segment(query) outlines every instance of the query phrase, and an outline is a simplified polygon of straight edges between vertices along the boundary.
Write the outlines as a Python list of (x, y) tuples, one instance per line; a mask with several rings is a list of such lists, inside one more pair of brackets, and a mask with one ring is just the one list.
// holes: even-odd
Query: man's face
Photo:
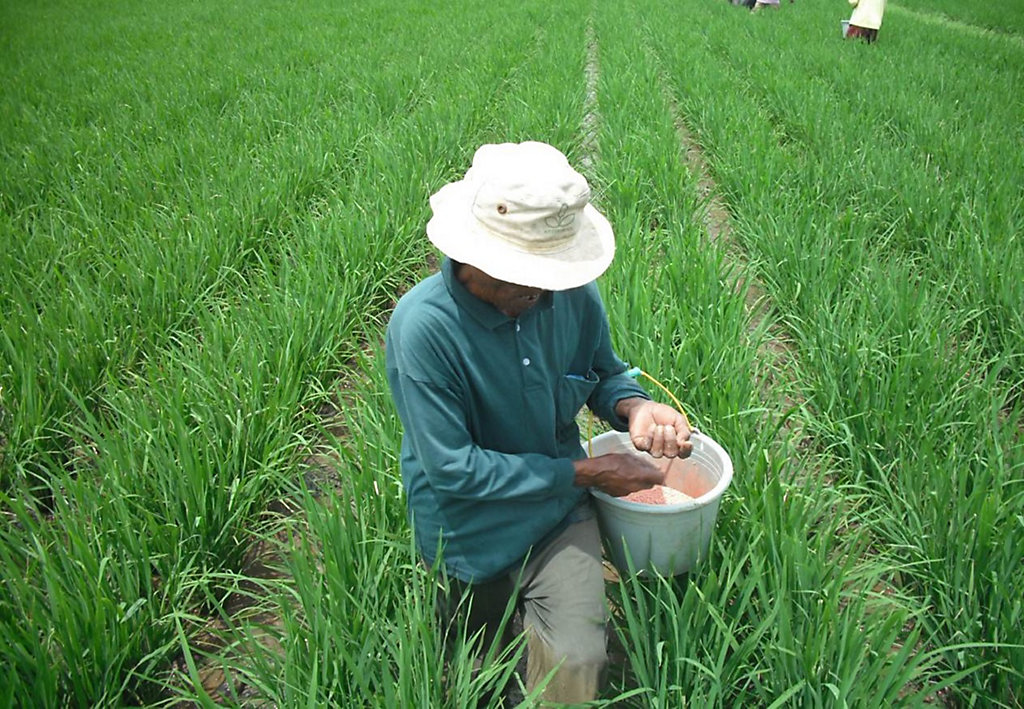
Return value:
[(484, 272), (468, 264), (462, 264), (456, 277), (473, 296), (492, 305), (508, 317), (517, 318), (536, 304), (543, 293), (543, 289), (517, 285), (493, 278)]

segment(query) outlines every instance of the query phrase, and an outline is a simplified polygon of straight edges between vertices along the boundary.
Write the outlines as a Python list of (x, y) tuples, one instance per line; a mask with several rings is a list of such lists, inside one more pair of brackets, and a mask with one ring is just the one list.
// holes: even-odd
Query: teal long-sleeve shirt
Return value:
[(432, 564), (440, 547), (446, 569), (462, 580), (482, 583), (520, 564), (531, 548), (559, 531), (587, 491), (574, 485), (574, 460), (584, 457), (574, 417), (584, 404), (619, 431), (628, 425), (614, 413), (614, 405), (623, 398), (648, 396), (625, 372), (626, 366), (612, 350), (606, 314), (596, 284), (543, 294), (539, 303), (514, 320), (471, 294), (455, 278), (451, 261), (445, 259), (440, 273), (425, 279), (401, 298), (390, 321), (386, 339), (387, 377), (404, 430), (401, 455), (402, 477), (418, 550)]

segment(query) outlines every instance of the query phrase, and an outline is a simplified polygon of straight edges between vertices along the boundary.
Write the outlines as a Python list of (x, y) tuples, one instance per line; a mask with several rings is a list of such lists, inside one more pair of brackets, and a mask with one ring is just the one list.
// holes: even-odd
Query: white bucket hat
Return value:
[(537, 142), (485, 144), (476, 151), (472, 164), (462, 180), (446, 185), (430, 198), (433, 215), (426, 228), (429, 239), (440, 251), (456, 261), (475, 266), (497, 280), (549, 290), (568, 290), (592, 281), (607, 269), (614, 255), (614, 236), (609, 222), (589, 203), (590, 190), (586, 179), (573, 169), (561, 152), (548, 144)]

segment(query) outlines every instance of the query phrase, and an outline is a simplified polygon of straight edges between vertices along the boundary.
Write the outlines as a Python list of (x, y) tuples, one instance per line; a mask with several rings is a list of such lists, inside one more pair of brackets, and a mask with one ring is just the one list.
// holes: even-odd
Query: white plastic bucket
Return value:
[(694, 498), (678, 504), (652, 505), (614, 497), (595, 489), (590, 490), (596, 504), (599, 522), (606, 552), (620, 573), (628, 574), (627, 550), (634, 569), (643, 576), (655, 571), (664, 576), (672, 576), (688, 572), (707, 554), (722, 495), (731, 483), (733, 472), (732, 461), (723, 448), (711, 438), (699, 432), (692, 433), (693, 453), (685, 459), (654, 458), (635, 449), (628, 434), (614, 431), (602, 434), (582, 444), (592, 458), (609, 453), (628, 453), (644, 457), (666, 472), (666, 484)]

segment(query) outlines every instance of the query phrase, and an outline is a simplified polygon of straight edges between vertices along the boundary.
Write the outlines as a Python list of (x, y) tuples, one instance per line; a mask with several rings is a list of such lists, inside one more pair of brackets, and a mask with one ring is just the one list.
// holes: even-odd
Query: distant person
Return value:
[(885, 8), (886, 0), (849, 0), (850, 4), (854, 9), (850, 18), (846, 38), (861, 38), (870, 44), (876, 40)]

